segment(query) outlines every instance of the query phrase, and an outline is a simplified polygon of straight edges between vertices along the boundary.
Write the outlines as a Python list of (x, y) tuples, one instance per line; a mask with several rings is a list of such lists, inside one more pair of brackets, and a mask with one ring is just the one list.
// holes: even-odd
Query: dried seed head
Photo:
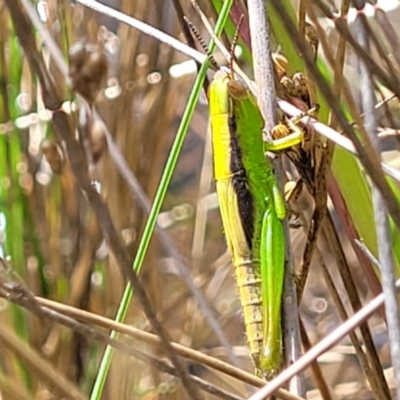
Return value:
[(41, 143), (40, 148), (41, 152), (46, 160), (50, 166), (54, 174), (61, 174), (63, 169), (64, 163), (64, 157), (63, 153), (61, 149), (57, 143), (53, 141), (48, 139), (44, 139)]
[(310, 99), (308, 87), (308, 83), (307, 79), (305, 75), (301, 73), (297, 73), (291, 78), (286, 75), (281, 78), (280, 81), (281, 86), (283, 89), (283, 94), (286, 100), (300, 109), (304, 111), (310, 108)]
[(286, 182), (284, 189), (285, 197), (285, 199), (288, 203), (295, 202), (298, 200), (303, 191), (303, 187), (304, 187), (302, 179), (298, 179), (297, 181), (292, 181)]
[(319, 42), (317, 29), (312, 25), (308, 23), (306, 23), (305, 32), (305, 38), (306, 40), (309, 44), (314, 55), (315, 59), (317, 58)]
[(273, 53), (272, 56), (274, 64), (276, 68), (277, 73), (279, 78), (283, 76), (286, 72), (287, 71), (288, 61), (285, 56), (279, 53)]
[(107, 144), (105, 135), (104, 124), (100, 121), (94, 121), (92, 126), (89, 132), (89, 137), (90, 149), (92, 153), (93, 160), (95, 163), (99, 160), (105, 149)]
[(107, 63), (107, 58), (101, 46), (91, 44), (84, 41), (79, 41), (72, 46), (69, 53), (69, 75), (72, 82), (72, 86), (75, 91), (81, 95), (91, 104), (93, 103), (96, 97), (106, 84), (108, 64)]
[(280, 121), (271, 131), (271, 136), (273, 140), (275, 140), (287, 137), (290, 133), (289, 127), (285, 124), (281, 122)]

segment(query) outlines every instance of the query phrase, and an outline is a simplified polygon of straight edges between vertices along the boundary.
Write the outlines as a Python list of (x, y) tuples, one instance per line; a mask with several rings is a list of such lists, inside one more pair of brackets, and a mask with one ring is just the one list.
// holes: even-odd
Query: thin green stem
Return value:
[[(158, 215), (183, 145), (184, 140), (196, 105), (198, 100), (209, 65), (208, 59), (202, 66), (196, 79), (185, 110), (174, 142), (162, 176), (160, 182), (144, 231), (133, 266), (136, 273), (139, 273), (153, 232), (156, 224)], [(101, 396), (114, 351), (109, 345), (105, 350), (90, 399), (91, 400), (99, 400)], [(130, 301), (133, 295), (132, 288), (128, 285), (125, 290), (115, 319), (118, 322), (122, 322), (125, 318)], [(233, 0), (227, 0), (224, 4), (215, 27), (215, 36), (220, 35), (226, 23)], [(110, 336), (113, 340), (118, 337), (118, 332), (113, 331)], [(209, 46), (211, 52), (214, 51), (215, 45), (212, 39)]]

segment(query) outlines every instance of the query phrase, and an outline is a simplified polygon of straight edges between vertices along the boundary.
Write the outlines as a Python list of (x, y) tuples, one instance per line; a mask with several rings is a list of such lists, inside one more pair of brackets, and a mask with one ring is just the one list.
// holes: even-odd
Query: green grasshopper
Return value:
[[(209, 90), (209, 104), (211, 121), (214, 167), (214, 172), (223, 225), (228, 246), (232, 256), (250, 351), (254, 362), (257, 374), (267, 378), (273, 376), (280, 369), (282, 344), (280, 319), (285, 259), (285, 242), (282, 222), (286, 214), (285, 202), (279, 187), (272, 167), (265, 156), (262, 136), (264, 121), (254, 97), (249, 90), (230, 73), (220, 70), (215, 75)], [(271, 143), (269, 147), (275, 151), (284, 149), (302, 142), (300, 136), (293, 141), (291, 136), (286, 140), (280, 139), (279, 145)]]

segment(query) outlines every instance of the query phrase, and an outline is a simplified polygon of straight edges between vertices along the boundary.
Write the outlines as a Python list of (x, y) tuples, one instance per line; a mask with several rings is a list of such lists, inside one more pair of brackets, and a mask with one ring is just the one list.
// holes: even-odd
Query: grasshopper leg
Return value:
[(260, 366), (264, 373), (266, 378), (273, 376), (279, 368), (281, 364), (281, 325), (280, 321), (281, 309), (281, 301), (284, 277), (285, 250), (284, 241), (284, 233), (281, 219), (278, 216), (272, 204), (270, 204), (263, 216), (261, 251), (261, 274), (264, 318), (263, 331), (264, 342), (260, 362)]

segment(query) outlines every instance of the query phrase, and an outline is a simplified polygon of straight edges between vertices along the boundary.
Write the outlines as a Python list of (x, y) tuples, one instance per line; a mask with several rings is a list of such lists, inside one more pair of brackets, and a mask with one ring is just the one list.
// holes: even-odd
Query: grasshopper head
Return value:
[(234, 99), (239, 100), (243, 100), (247, 98), (249, 96), (247, 88), (240, 82), (232, 78), (228, 81), (227, 86), (227, 88), (229, 93)]

